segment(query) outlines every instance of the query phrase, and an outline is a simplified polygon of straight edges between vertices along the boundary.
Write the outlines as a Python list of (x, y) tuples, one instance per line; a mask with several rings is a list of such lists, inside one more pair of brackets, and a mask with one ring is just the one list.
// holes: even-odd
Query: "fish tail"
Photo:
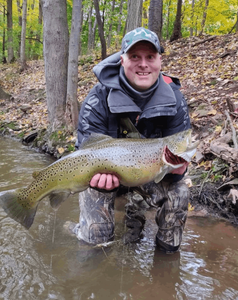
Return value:
[(11, 190), (3, 192), (0, 192), (0, 205), (4, 210), (7, 214), (10, 217), (22, 225), (27, 229), (29, 229), (33, 223), (37, 208), (37, 206), (30, 208), (26, 205), (25, 206), (23, 201), (18, 201), (21, 200), (19, 195), (20, 189), (15, 189), (17, 190)]

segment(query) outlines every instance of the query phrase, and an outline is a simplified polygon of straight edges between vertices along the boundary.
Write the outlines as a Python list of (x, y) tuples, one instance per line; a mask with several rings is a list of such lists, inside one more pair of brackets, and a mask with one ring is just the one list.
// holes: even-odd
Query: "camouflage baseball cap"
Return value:
[(147, 41), (153, 44), (158, 52), (161, 53), (161, 48), (159, 40), (157, 35), (153, 32), (149, 30), (142, 27), (139, 27), (127, 33), (124, 37), (122, 41), (122, 47), (121, 49), (123, 53), (125, 53), (135, 44), (140, 41)]

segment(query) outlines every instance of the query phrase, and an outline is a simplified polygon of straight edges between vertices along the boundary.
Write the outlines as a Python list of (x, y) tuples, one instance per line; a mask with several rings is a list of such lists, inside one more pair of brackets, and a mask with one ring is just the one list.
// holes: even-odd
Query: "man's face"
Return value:
[(124, 68), (125, 74), (131, 86), (135, 89), (139, 91), (144, 91), (150, 88), (156, 81), (159, 75), (161, 68), (161, 56), (156, 50), (152, 43), (142, 41), (137, 43), (129, 49), (126, 55), (121, 56), (121, 64)]

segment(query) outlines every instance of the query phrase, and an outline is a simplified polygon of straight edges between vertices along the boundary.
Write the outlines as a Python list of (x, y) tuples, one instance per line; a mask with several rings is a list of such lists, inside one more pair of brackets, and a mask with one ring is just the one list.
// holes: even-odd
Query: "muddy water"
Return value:
[[(182, 245), (180, 252), (173, 255), (165, 255), (155, 250), (154, 239), (156, 228), (154, 221), (154, 211), (148, 211), (144, 237), (140, 243), (127, 246), (122, 245), (120, 238), (124, 231), (123, 214), (124, 199), (117, 199), (116, 208), (116, 238), (117, 242), (110, 247), (96, 249), (82, 244), (75, 238), (67, 233), (63, 228), (64, 223), (69, 220), (77, 222), (79, 213), (77, 197), (73, 197), (65, 201), (56, 213), (45, 200), (40, 203), (33, 226), (28, 231), (8, 217), (0, 207), (0, 299), (9, 300), (24, 299), (22, 300), (43, 299), (74, 300), (91, 299), (110, 300), (125, 299), (132, 300), (206, 299), (238, 299), (238, 229), (224, 222), (219, 222), (213, 219), (189, 218), (187, 222)], [(0, 191), (11, 189), (25, 185), (31, 181), (31, 173), (40, 169), (52, 162), (50, 158), (27, 149), (18, 142), (8, 140), (0, 138)]]

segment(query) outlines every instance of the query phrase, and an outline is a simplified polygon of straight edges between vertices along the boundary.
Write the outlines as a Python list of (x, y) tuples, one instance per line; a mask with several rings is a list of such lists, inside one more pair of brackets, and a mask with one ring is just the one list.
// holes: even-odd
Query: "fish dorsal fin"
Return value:
[(81, 144), (80, 149), (84, 149), (89, 147), (93, 147), (92, 146), (103, 142), (105, 142), (103, 143), (111, 141), (113, 138), (109, 136), (103, 134), (95, 133), (91, 133), (91, 135)]
[(35, 171), (32, 173), (32, 177), (35, 179), (36, 179), (40, 172), (39, 171)]

